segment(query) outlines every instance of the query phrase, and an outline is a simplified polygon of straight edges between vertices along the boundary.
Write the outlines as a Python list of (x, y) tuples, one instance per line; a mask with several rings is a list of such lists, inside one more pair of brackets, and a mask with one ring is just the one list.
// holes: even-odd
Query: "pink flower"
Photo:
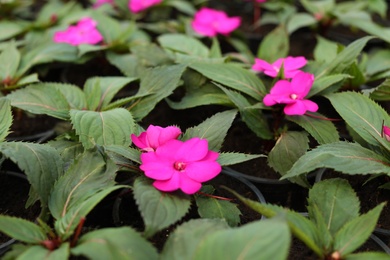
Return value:
[(138, 137), (132, 133), (131, 138), (134, 144), (138, 147), (147, 152), (154, 151), (160, 146), (164, 144), (168, 141), (176, 138), (182, 133), (180, 129), (174, 126), (169, 126), (164, 128), (157, 126), (151, 125), (147, 128), (146, 132), (142, 132)]
[(300, 72), (299, 68), (303, 67), (306, 65), (307, 61), (304, 57), (301, 56), (297, 57), (292, 57), (290, 56), (285, 58), (281, 58), (275, 61), (274, 63), (270, 64), (267, 62), (263, 60), (257, 58), (255, 59), (255, 63), (252, 67), (253, 70), (263, 72), (267, 75), (272, 77), (276, 77), (278, 74), (282, 66), (283, 66), (284, 76), (284, 78), (291, 78), (295, 76), (298, 72)]
[(287, 104), (284, 108), (284, 113), (287, 115), (302, 115), (306, 113), (306, 111), (315, 112), (318, 110), (318, 105), (312, 101), (304, 99), (309, 92), (311, 88), (314, 81), (314, 77), (312, 74), (304, 72), (299, 72), (292, 78), (291, 82), (287, 80), (280, 80), (274, 85), (269, 94), (266, 95), (263, 100), (264, 105), (268, 106), (272, 106), (276, 104)]
[(128, 4), (128, 6), (131, 12), (136, 13), (138, 13), (154, 5), (160, 4), (163, 1), (161, 0), (130, 0)]
[(390, 141), (390, 127), (386, 126), (383, 126), (382, 131), (383, 134), (382, 135), (387, 139), (385, 140)]
[(155, 180), (153, 185), (156, 189), (167, 192), (174, 191), (179, 189), (188, 194), (193, 194), (200, 190), (202, 182), (208, 181), (217, 176), (221, 171), (221, 166), (216, 160), (220, 154), (216, 152), (208, 150), (208, 140), (197, 138), (193, 138), (184, 142), (179, 140), (173, 139), (158, 147), (155, 152), (150, 152), (141, 154), (141, 159), (142, 163), (140, 169), (144, 171), (145, 175), (150, 178)]
[(82, 19), (75, 25), (69, 26), (67, 30), (55, 32), (53, 40), (57, 43), (67, 43), (76, 46), (82, 44), (95, 44), (103, 40), (102, 36), (96, 28), (97, 22), (88, 17)]
[(114, 1), (112, 0), (98, 0), (93, 4), (92, 8), (96, 9), (105, 4), (108, 4), (113, 5), (114, 3)]
[(257, 3), (263, 3), (267, 1), (268, 0), (256, 0)]
[(241, 23), (241, 17), (228, 17), (225, 12), (212, 9), (205, 7), (203, 7), (196, 13), (192, 22), (192, 29), (201, 35), (212, 37), (215, 36), (219, 33), (223, 35), (227, 35), (239, 27)]

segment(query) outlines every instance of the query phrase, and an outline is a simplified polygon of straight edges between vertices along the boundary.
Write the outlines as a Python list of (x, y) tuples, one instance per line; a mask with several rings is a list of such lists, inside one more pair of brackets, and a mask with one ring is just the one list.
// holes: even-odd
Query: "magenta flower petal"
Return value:
[(180, 189), (185, 193), (189, 195), (193, 194), (197, 192), (201, 189), (201, 183), (194, 180), (193, 180), (185, 175), (183, 176), (181, 176), (181, 178)]
[(307, 61), (304, 57), (301, 56), (297, 57), (293, 57), (289, 56), (289, 57), (277, 59), (274, 63), (270, 64), (267, 63), (267, 62), (260, 59), (255, 59), (255, 63), (252, 68), (252, 69), (262, 71), (267, 75), (271, 77), (276, 77), (283, 65), (284, 78), (293, 78), (296, 74), (300, 72), (300, 68), (306, 65)]
[(289, 56), (284, 59), (283, 64), (284, 68), (289, 71), (294, 70), (295, 70), (299, 69), (303, 67), (307, 64), (307, 60), (303, 56), (293, 57)]
[(253, 70), (262, 72), (266, 70), (274, 70), (274, 67), (273, 69), (272, 65), (265, 61), (257, 58), (255, 58), (255, 63), (252, 67)]
[(385, 125), (384, 125), (382, 129), (383, 136), (384, 136), (387, 141), (390, 141), (390, 127), (389, 127)]
[(229, 18), (227, 17), (224, 21), (224, 22), (219, 23), (217, 28), (216, 29), (220, 34), (227, 35), (238, 28), (240, 26), (241, 22), (241, 18), (237, 17), (233, 17)]
[(128, 4), (128, 7), (132, 13), (138, 13), (147, 9), (162, 2), (162, 0), (130, 0)]
[(144, 151), (153, 151), (170, 140), (175, 139), (181, 134), (181, 130), (177, 127), (173, 126), (169, 126), (164, 128), (158, 126), (150, 125), (145, 132), (142, 132), (138, 137), (132, 133), (131, 138), (133, 142), (136, 146)]
[(156, 180), (153, 184), (153, 186), (157, 189), (162, 191), (169, 192), (177, 190), (180, 188), (181, 178), (180, 173), (175, 173), (170, 179), (166, 180)]
[(309, 92), (311, 88), (314, 81), (314, 77), (312, 74), (303, 72), (299, 72), (292, 78), (291, 83), (291, 93), (293, 93), (297, 94), (300, 98), (304, 98)]
[(214, 161), (201, 161), (199, 162), (193, 163), (189, 163), (186, 168), (186, 173), (189, 178), (198, 182), (205, 182), (210, 180), (217, 176), (221, 171), (222, 169), (219, 163), (218, 163)]
[(193, 138), (184, 142), (182, 146), (174, 152), (175, 154), (175, 158), (188, 162), (191, 162), (201, 160), (207, 155), (208, 151), (208, 144), (207, 140), (198, 138)]

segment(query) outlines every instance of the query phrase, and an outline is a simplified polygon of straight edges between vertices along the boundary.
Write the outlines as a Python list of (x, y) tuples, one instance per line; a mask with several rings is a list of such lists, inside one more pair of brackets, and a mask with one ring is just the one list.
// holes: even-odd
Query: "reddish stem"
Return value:
[(72, 241), (71, 242), (71, 247), (75, 246), (78, 240), (81, 233), (81, 231), (86, 219), (87, 218), (83, 217), (80, 220), (80, 221), (78, 225)]
[(205, 193), (198, 191), (200, 192), (196, 192), (199, 194), (204, 196), (213, 198), (221, 200), (230, 201), (234, 200), (232, 199), (219, 196), (217, 196)]

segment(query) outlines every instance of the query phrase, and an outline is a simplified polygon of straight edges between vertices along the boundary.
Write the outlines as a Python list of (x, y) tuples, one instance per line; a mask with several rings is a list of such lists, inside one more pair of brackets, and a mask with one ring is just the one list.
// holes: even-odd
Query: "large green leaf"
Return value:
[(119, 228), (106, 228), (90, 232), (82, 236), (75, 247), (71, 249), (72, 254), (77, 255), (81, 255), (89, 258), (90, 259), (126, 259), (149, 260), (158, 259), (157, 251), (149, 242), (133, 229), (129, 227), (123, 227)]
[(253, 73), (243, 68), (233, 64), (204, 63), (193, 63), (189, 65), (189, 66), (211, 80), (249, 95), (260, 102), (265, 95), (266, 91), (265, 87), (260, 79)]
[(25, 26), (23, 24), (13, 21), (2, 20), (1, 22), (0, 20), (0, 29), (1, 27), (0, 34), (0, 41), (13, 37), (21, 33), (25, 30)]
[(345, 224), (339, 231), (336, 235), (334, 241), (334, 249), (340, 253), (341, 257), (343, 257), (354, 251), (358, 248), (369, 238), (375, 227), (380, 215), (383, 208), (385, 204), (382, 203), (376, 207), (365, 214), (362, 215)]
[(382, 252), (359, 252), (361, 253), (350, 254), (348, 255), (343, 259), (348, 260), (368, 260), (366, 259), (375, 260), (388, 260), (389, 258), (389, 257), (388, 253)]
[(348, 174), (382, 174), (382, 173), (390, 175), (390, 161), (378, 154), (355, 143), (345, 142), (344, 141), (321, 145), (300, 157), (287, 174), (282, 177), (282, 179), (288, 178), (313, 171), (315, 169), (324, 167), (327, 168), (332, 168), (339, 172), (342, 172)]
[(209, 235), (202, 244), (200, 244), (193, 257), (186, 259), (273, 259), (286, 259), (288, 254), (291, 239), (289, 229), (286, 221), (278, 219), (272, 219), (270, 220), (258, 221), (247, 224), (238, 228), (223, 230), (218, 231)]
[(361, 53), (363, 49), (369, 40), (375, 38), (371, 36), (367, 36), (353, 42), (349, 45), (343, 50), (329, 63), (324, 64), (319, 70), (316, 74), (316, 80), (326, 75), (337, 74), (342, 73), (350, 67), (351, 65)]
[(81, 110), (87, 108), (87, 104), (86, 97), (83, 91), (77, 86), (72, 84), (56, 83), (40, 83), (43, 85), (47, 85), (45, 86), (55, 88), (59, 91), (60, 91), (67, 101), (69, 105), (69, 109), (77, 109)]
[(390, 100), (390, 79), (387, 79), (383, 82), (369, 94), (370, 98), (375, 100), (382, 101), (386, 101)]
[[(61, 119), (65, 120), (69, 119), (69, 113), (70, 105), (65, 97), (60, 90), (57, 89), (61, 86), (59, 84), (45, 83), (36, 83), (38, 84), (31, 85), (26, 88), (20, 89), (11, 93), (6, 96), (11, 101), (11, 105), (30, 112), (34, 114), (44, 114)], [(66, 84), (64, 87), (68, 87)], [(56, 85), (56, 87), (52, 86)]]
[(378, 139), (382, 139), (382, 124), (390, 126), (390, 117), (386, 111), (376, 103), (364, 95), (354, 92), (340, 92), (342, 93), (337, 93), (327, 96), (331, 102), (333, 106), (350, 127), (364, 139), (368, 143), (376, 146), (380, 146)]
[(315, 184), (311, 190), (310, 188), (308, 202), (309, 215), (311, 219), (315, 219), (311, 213), (314, 206), (318, 209), (322, 216), (322, 218), (325, 222), (330, 233), (334, 237), (337, 232), (349, 221), (359, 216), (360, 204), (358, 197), (347, 181), (342, 179), (331, 179), (327, 180), (324, 180)]
[(293, 15), (292, 15), (287, 24), (287, 31), (289, 35), (290, 35), (297, 30), (303, 27), (307, 27), (313, 25), (317, 23), (317, 20), (311, 15), (307, 13), (297, 13)]
[(10, 41), (5, 49), (1, 52), (0, 57), (0, 81), (2, 81), (6, 79), (14, 79), (17, 70), (19, 66), (20, 58), (21, 57), (20, 53), (16, 47), (16, 45), (14, 41)]
[[(17, 257), (18, 260), (43, 260), (41, 259), (50, 260), (68, 260), (70, 256), (69, 255), (69, 250), (70, 246), (68, 242), (61, 244), (60, 247), (54, 250), (50, 250), (46, 248), (41, 245), (37, 245), (31, 246), (24, 248), (20, 251), (22, 252)], [(10, 253), (14, 252), (12, 250)]]
[(318, 79), (316, 79), (309, 93), (305, 98), (309, 98), (315, 95), (324, 91), (325, 92), (329, 89), (333, 90), (334, 86), (337, 85), (335, 86), (341, 85), (342, 82), (346, 79), (351, 77), (350, 75), (346, 74), (331, 74), (333, 75), (328, 75), (321, 77)]
[(47, 145), (41, 144), (17, 142), (5, 142), (0, 144), (0, 152), (7, 158), (8, 158), (18, 165), (18, 166), (27, 176), (33, 190), (39, 194), (40, 201), (43, 206), (47, 205), (51, 190), (54, 184), (63, 173), (63, 163), (59, 154), (54, 148)]
[[(279, 172), (282, 176), (286, 174), (296, 161), (309, 149), (307, 133), (305, 132), (289, 131), (281, 134), (276, 143), (272, 149), (269, 153), (268, 158), (268, 163), (275, 171)], [(309, 186), (304, 176), (303, 177), (290, 179), (291, 181), (303, 186)]]
[(9, 100), (4, 98), (0, 98), (0, 142), (3, 142), (7, 136), (10, 132), (10, 128), (12, 124), (13, 119), (11, 109), (10, 102)]
[(86, 82), (84, 86), (84, 92), (86, 96), (88, 105), (88, 109), (91, 110), (100, 111), (105, 110), (106, 106), (111, 102), (114, 97), (118, 92), (120, 90), (127, 84), (136, 79), (137, 78), (117, 77), (92, 77), (94, 78), (89, 78)]
[(208, 140), (208, 146), (209, 150), (219, 151), (221, 147), (229, 129), (233, 121), (236, 116), (237, 112), (236, 110), (227, 110), (229, 111), (220, 112), (207, 119), (197, 126), (187, 129), (182, 139), (187, 140), (191, 138), (197, 137)]
[(181, 197), (173, 194), (161, 192), (159, 191), (151, 185), (151, 181), (143, 177), (139, 177), (134, 182), (134, 197), (143, 218), (145, 226), (144, 236), (148, 237), (178, 221), (188, 212), (191, 203), (189, 199), (185, 197)]
[(302, 215), (298, 213), (288, 209), (270, 204), (264, 204), (246, 198), (240, 195), (236, 192), (228, 188), (225, 188), (236, 196), (241, 201), (246, 205), (252, 209), (268, 218), (272, 218), (278, 215), (284, 216), (293, 235), (295, 236), (303, 242), (319, 256), (323, 257), (323, 252), (319, 245), (320, 243), (320, 238), (316, 227), (313, 222), (308, 219)]
[(209, 56), (209, 49), (200, 41), (196, 38), (181, 34), (165, 34), (158, 37), (157, 39), (160, 45), (167, 50), (184, 54), (190, 55), (190, 56), (206, 58)]
[(140, 120), (148, 114), (156, 105), (160, 101), (171, 94), (178, 86), (180, 82), (180, 79), (185, 69), (185, 65), (173, 65), (169, 66), (164, 66), (148, 69), (141, 75), (141, 80), (140, 88), (137, 94), (140, 98), (132, 104), (129, 108), (132, 113), (137, 121)]
[(130, 136), (133, 132), (134, 124), (133, 118), (130, 112), (122, 108), (117, 108), (110, 110), (101, 112), (89, 111), (71, 110), (70, 115), (73, 126), (83, 145), (87, 149), (91, 148), (97, 145), (112, 145), (114, 144), (127, 146), (131, 144)]
[(170, 234), (161, 254), (161, 260), (183, 260), (192, 259), (196, 252), (198, 247), (203, 243), (208, 236), (220, 230), (225, 230), (229, 228), (225, 220), (219, 219), (193, 219), (186, 222), (178, 227)]
[(108, 145), (104, 147), (106, 151), (109, 155), (113, 155), (114, 154), (119, 155), (131, 160), (132, 161), (141, 164), (141, 162), (140, 158), (141, 152), (139, 149), (135, 149), (130, 147), (119, 145)]
[(339, 140), (339, 135), (337, 130), (334, 124), (324, 116), (315, 112), (314, 114), (299, 116), (287, 116), (287, 119), (294, 122), (299, 125), (307, 131), (310, 135), (314, 137), (319, 144), (323, 144), (328, 143), (335, 142)]
[(36, 224), (27, 220), (20, 218), (12, 217), (10, 216), (0, 215), (0, 232), (4, 233), (13, 238), (22, 242), (37, 244), (47, 239), (45, 232)]
[(317, 43), (315, 47), (314, 52), (313, 54), (316, 61), (319, 62), (325, 62), (329, 63), (330, 62), (337, 57), (338, 51), (338, 44), (335, 42), (329, 40), (320, 36), (317, 36)]

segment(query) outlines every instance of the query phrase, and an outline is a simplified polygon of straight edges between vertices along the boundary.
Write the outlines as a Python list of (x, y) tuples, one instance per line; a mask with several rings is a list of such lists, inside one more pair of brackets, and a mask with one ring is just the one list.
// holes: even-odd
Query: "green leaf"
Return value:
[(309, 134), (313, 136), (319, 144), (323, 144), (328, 143), (335, 142), (339, 140), (339, 135), (337, 130), (334, 124), (324, 116), (315, 112), (312, 117), (310, 113), (310, 115), (296, 116), (287, 116), (287, 119), (297, 124), (306, 130)]
[(2, 28), (0, 31), (0, 41), (2, 41), (8, 39), (17, 35), (25, 31), (25, 26), (20, 23), (13, 21), (2, 20), (1, 22), (0, 20), (0, 28)]
[(357, 40), (353, 42), (344, 49), (329, 63), (324, 64), (319, 70), (316, 74), (316, 80), (326, 75), (341, 74), (346, 71), (361, 53), (363, 49), (369, 40), (375, 38), (371, 36), (367, 36)]
[(71, 249), (72, 254), (77, 255), (81, 255), (90, 259), (130, 259), (149, 260), (158, 259), (157, 251), (149, 242), (133, 229), (129, 227), (121, 227), (119, 228), (105, 228), (90, 232), (82, 236), (75, 247)]
[(319, 238), (316, 227), (313, 222), (308, 219), (302, 215), (298, 213), (288, 209), (270, 204), (264, 204), (246, 198), (240, 195), (236, 192), (230, 189), (225, 187), (225, 188), (237, 197), (241, 201), (246, 205), (252, 209), (268, 218), (272, 218), (278, 215), (283, 216), (287, 221), (289, 227), (293, 235), (295, 236), (303, 242), (319, 256), (323, 256), (322, 250), (319, 246)]
[(164, 49), (178, 53), (190, 55), (190, 56), (206, 58), (209, 56), (209, 49), (200, 41), (196, 38), (181, 34), (163, 34), (156, 39)]
[(104, 146), (104, 148), (109, 155), (111, 154), (115, 154), (120, 155), (134, 162), (141, 164), (140, 156), (141, 154), (140, 150), (124, 146), (120, 145), (107, 145), (109, 146)]
[(41, 144), (17, 142), (8, 142), (4, 143), (0, 143), (0, 152), (7, 158), (8, 158), (18, 165), (18, 166), (27, 176), (28, 180), (31, 185), (33, 190), (39, 194), (40, 201), (42, 206), (47, 205), (51, 190), (54, 184), (63, 173), (63, 163), (58, 153), (54, 148), (47, 145)]
[(13, 238), (22, 242), (35, 244), (39, 244), (42, 241), (47, 239), (46, 235), (40, 227), (32, 222), (26, 220), (21, 218), (12, 217), (10, 216), (0, 215), (0, 232), (4, 233)]
[(67, 101), (69, 105), (69, 109), (78, 109), (83, 110), (81, 109), (86, 109), (87, 105), (87, 103), (85, 95), (83, 91), (77, 86), (72, 84), (54, 83), (40, 83), (54, 88), (61, 92)]
[(131, 144), (130, 137), (131, 133), (133, 133), (134, 121), (130, 112), (122, 108), (116, 108), (111, 110), (100, 112), (90, 111), (70, 110), (70, 115), (73, 126), (83, 145), (87, 149), (91, 148), (97, 145), (112, 145), (114, 144), (127, 146)]
[(164, 246), (161, 256), (161, 260), (183, 260), (192, 259), (196, 252), (199, 246), (204, 242), (207, 237), (216, 232), (221, 230), (225, 230), (229, 228), (225, 220), (219, 219), (193, 219), (186, 222), (175, 229), (170, 235)]
[(138, 68), (139, 70), (139, 65), (137, 56), (133, 54), (118, 54), (114, 52), (108, 51), (106, 53), (106, 57), (110, 64), (111, 64), (117, 68), (125, 75), (129, 77), (138, 77), (139, 75)]
[(233, 64), (226, 64), (204, 63), (193, 63), (189, 65), (189, 66), (211, 80), (249, 95), (260, 102), (267, 92), (265, 87), (259, 78), (253, 73), (243, 68)]
[(380, 101), (385, 101), (390, 100), (390, 79), (387, 79), (383, 82), (369, 94), (369, 97), (372, 99)]
[(297, 13), (293, 15), (292, 15), (287, 24), (287, 31), (289, 35), (290, 35), (297, 30), (303, 27), (307, 27), (313, 25), (317, 23), (317, 20), (311, 15), (307, 13)]
[(219, 151), (221, 147), (229, 129), (237, 113), (237, 110), (227, 110), (229, 111), (220, 112), (207, 119), (197, 126), (187, 129), (182, 139), (187, 140), (191, 138), (197, 137), (208, 140), (208, 149), (210, 150)]
[(278, 59), (283, 58), (287, 56), (289, 51), (289, 40), (288, 33), (286, 29), (283, 24), (281, 24), (265, 36), (260, 45), (257, 54), (258, 57), (268, 62), (272, 63)]
[(228, 152), (230, 153), (220, 153), (217, 162), (222, 166), (227, 166), (244, 162), (254, 159), (262, 157), (267, 157), (266, 155), (260, 154), (248, 154), (232, 152)]
[(324, 62), (329, 63), (338, 56), (338, 49), (339, 48), (337, 43), (329, 40), (320, 36), (317, 36), (317, 43), (314, 50), (314, 59), (318, 62)]
[(139, 176), (134, 182), (134, 196), (145, 225), (144, 237), (150, 237), (159, 231), (178, 221), (188, 212), (191, 203), (189, 199), (185, 197), (180, 197), (173, 194), (161, 192), (152, 186), (150, 180)]
[(375, 146), (380, 146), (378, 139), (382, 139), (382, 124), (386, 125), (390, 125), (390, 117), (386, 111), (376, 103), (364, 95), (354, 92), (341, 92), (343, 93), (338, 93), (327, 96), (336, 110), (351, 128), (361, 136), (366, 142)]
[(84, 86), (84, 92), (87, 98), (88, 108), (90, 110), (101, 111), (105, 110), (106, 106), (110, 103), (116, 94), (124, 87), (129, 83), (135, 80), (137, 78), (117, 77), (92, 77), (94, 78), (89, 78), (86, 82)]
[(327, 75), (315, 80), (311, 89), (309, 93), (306, 97), (309, 98), (317, 94), (332, 88), (335, 84), (336, 84), (340, 85), (344, 80), (351, 77), (350, 75), (346, 74), (335, 74), (331, 75)]
[(8, 99), (4, 98), (0, 98), (0, 142), (3, 142), (7, 136), (10, 132), (10, 128), (12, 124), (13, 119), (11, 109), (10, 102)]
[(166, 98), (166, 100), (170, 107), (174, 109), (184, 109), (191, 108), (204, 105), (209, 105), (214, 104), (228, 106), (233, 105), (229, 98), (225, 95), (223, 91), (218, 88), (213, 84), (210, 83), (209, 82), (199, 88), (187, 90), (184, 97), (178, 102), (174, 102)]
[(105, 43), (109, 45), (113, 44), (120, 36), (123, 30), (124, 30), (118, 20), (114, 19), (106, 14), (103, 13), (96, 10), (96, 11), (92, 12), (92, 17), (96, 22), (97, 20), (97, 27), (98, 31), (102, 34)]
[(390, 50), (386, 49), (377, 49), (379, 50), (374, 50), (374, 52), (369, 54), (366, 66), (366, 71), (364, 72), (370, 76), (371, 76), (378, 73), (390, 70), (390, 61), (389, 63), (390, 57)]
[[(233, 227), (238, 225), (240, 222), (240, 217), (241, 213), (236, 204), (226, 200), (217, 199), (200, 194), (194, 197), (198, 208), (199, 217), (204, 218), (218, 218), (225, 219), (228, 224)], [(204, 192), (205, 187), (203, 187), (201, 192)], [(212, 195), (212, 193), (206, 192), (205, 193)]]
[[(332, 237), (349, 221), (359, 216), (360, 204), (358, 197), (350, 185), (346, 180), (336, 178), (334, 179), (324, 180), (315, 184), (309, 192), (309, 196), (308, 200), (309, 204), (308, 208), (310, 215), (311, 208), (315, 206), (318, 209), (322, 216)], [(309, 215), (312, 220), (313, 216)]]
[[(268, 163), (275, 171), (279, 172), (283, 177), (293, 165), (309, 148), (308, 144), (309, 140), (306, 132), (302, 132), (288, 131), (280, 135), (276, 143), (272, 149), (269, 153), (268, 158)], [(309, 186), (304, 176), (299, 178), (295, 178), (289, 179), (293, 182), (295, 182), (300, 185), (308, 187)]]
[(17, 259), (20, 260), (39, 260), (43, 259), (48, 260), (65, 260), (69, 259), (69, 250), (70, 246), (68, 242), (60, 244), (60, 247), (54, 250), (50, 250), (40, 245), (31, 246), (26, 248), (18, 255)]
[(343, 142), (342, 141), (333, 143), (321, 145), (300, 157), (287, 174), (282, 177), (282, 179), (288, 178), (313, 171), (314, 169), (321, 168), (332, 168), (339, 172), (347, 174), (386, 174), (390, 175), (390, 162), (385, 158), (377, 154), (371, 150), (365, 148), (356, 143)]
[(14, 86), (19, 88), (26, 85), (35, 83), (39, 82), (38, 74), (37, 73), (33, 73), (26, 76), (22, 77), (18, 80)]
[(148, 69), (142, 74), (140, 81), (141, 82), (139, 92), (135, 95), (141, 97), (133, 104), (129, 108), (133, 115), (136, 121), (140, 120), (148, 114), (156, 105), (160, 101), (171, 94), (178, 86), (180, 82), (180, 79), (186, 67), (183, 65), (172, 65), (168, 66), (164, 66)]
[(334, 239), (334, 249), (340, 253), (343, 258), (350, 253), (351, 253), (362, 245), (369, 237), (373, 231), (379, 218), (381, 212), (385, 204), (382, 203), (373, 209), (366, 213), (352, 220), (344, 225), (336, 235)]
[(291, 239), (288, 227), (284, 220), (276, 219), (271, 220), (257, 221), (234, 229), (222, 230), (209, 235), (202, 244), (200, 244), (192, 259), (225, 259), (228, 248), (229, 259), (286, 259), (287, 257)]
[(229, 90), (216, 83), (215, 84), (220, 88), (221, 88), (236, 106), (239, 109), (241, 118), (252, 131), (259, 137), (263, 139), (270, 139), (274, 136), (269, 129), (267, 120), (263, 114), (262, 114), (260, 109), (253, 108), (251, 104), (244, 96), (237, 92)]
[(17, 70), (19, 66), (21, 54), (20, 53), (16, 47), (16, 45), (14, 41), (10, 41), (5, 49), (1, 52), (0, 57), (0, 81), (7, 79), (13, 79), (16, 75)]
[(31, 85), (27, 87), (13, 92), (7, 95), (7, 98), (11, 101), (11, 105), (35, 114), (44, 114), (61, 119), (65, 120), (69, 119), (69, 112), (70, 106), (68, 101), (62, 93), (62, 92), (58, 90), (59, 84), (47, 83), (36, 83), (38, 84)]

